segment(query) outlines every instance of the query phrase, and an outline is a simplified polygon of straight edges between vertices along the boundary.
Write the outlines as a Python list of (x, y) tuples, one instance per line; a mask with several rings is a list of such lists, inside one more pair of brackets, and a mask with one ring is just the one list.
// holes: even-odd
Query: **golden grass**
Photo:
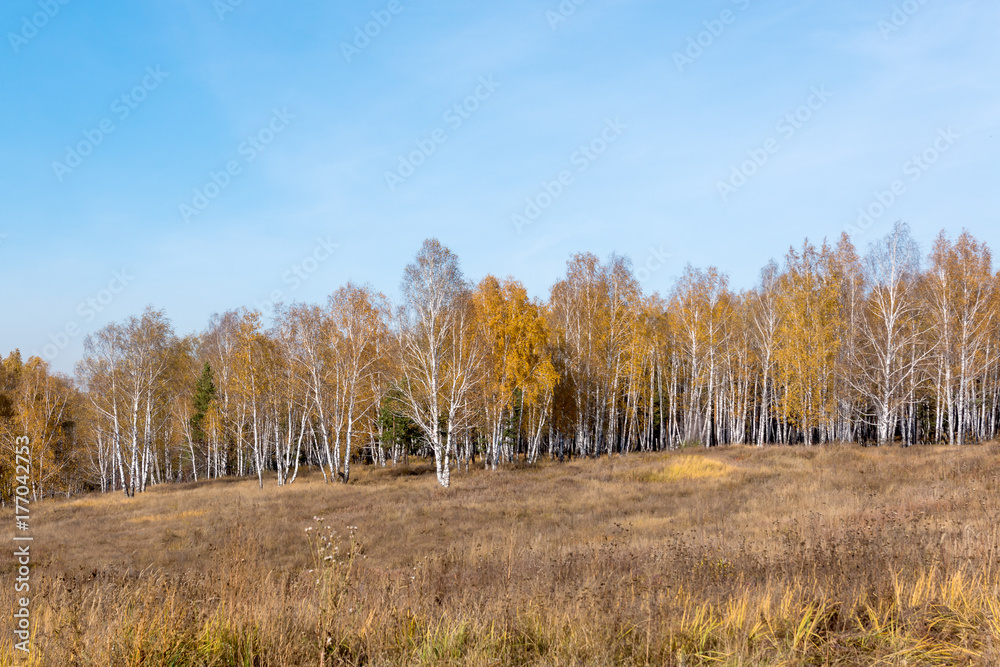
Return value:
[(734, 469), (731, 465), (704, 456), (684, 455), (678, 455), (670, 460), (664, 465), (657, 467), (644, 467), (631, 470), (628, 474), (622, 476), (633, 481), (661, 483), (677, 482), (683, 480), (699, 480), (719, 478), (724, 477)]
[(157, 514), (134, 516), (126, 520), (130, 523), (151, 522), (181, 521), (191, 518), (205, 515), (208, 512), (204, 510), (189, 510), (187, 511), (163, 514)]
[[(361, 469), (352, 485), (326, 485), (309, 475), (286, 487), (257, 490), (255, 479), (160, 487), (133, 499), (111, 496), (45, 502), (33, 507), (36, 568), (32, 573), (35, 650), (30, 664), (13, 661), (9, 631), (0, 627), (0, 665), (255, 665), (465, 664), (793, 665), (1000, 665), (1000, 465), (997, 446), (865, 450), (847, 445), (816, 448), (725, 448), (541, 465), (537, 468), (453, 475), (453, 488), (441, 490), (424, 466), (408, 470)], [(12, 585), (0, 591), (0, 605), (13, 606)], [(0, 561), (7, 582), (12, 568), (9, 558)]]

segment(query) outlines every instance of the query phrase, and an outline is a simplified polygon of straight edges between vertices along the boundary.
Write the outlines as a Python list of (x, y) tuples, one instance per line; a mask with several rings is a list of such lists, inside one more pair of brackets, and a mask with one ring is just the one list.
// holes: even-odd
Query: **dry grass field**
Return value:
[[(362, 664), (811, 665), (1000, 665), (1000, 446), (865, 449), (846, 445), (808, 448), (725, 448), (588, 460), (495, 472), (455, 473), (452, 489), (439, 488), (430, 469), (360, 469), (350, 485), (324, 485), (318, 475), (260, 491), (253, 479), (164, 486), (130, 500), (119, 495), (48, 501), (33, 507), (34, 665), (358, 665)], [(5, 556), (0, 606), (13, 607), (12, 559)], [(12, 660), (11, 631), (0, 632), (0, 664), (26, 664)], [(11, 510), (3, 511), (0, 538), (11, 544)]]

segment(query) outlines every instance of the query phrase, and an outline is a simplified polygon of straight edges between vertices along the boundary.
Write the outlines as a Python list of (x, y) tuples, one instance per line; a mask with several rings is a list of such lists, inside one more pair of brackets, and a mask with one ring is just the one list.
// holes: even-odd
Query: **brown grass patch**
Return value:
[[(306, 475), (288, 487), (257, 489), (255, 480), (208, 482), (181, 489), (165, 486), (132, 499), (109, 495), (33, 504), (35, 665), (631, 664), (636, 665), (1000, 665), (1000, 466), (997, 447), (882, 449), (834, 446), (810, 448), (740, 447), (541, 464), (536, 470), (454, 473), (452, 489), (440, 489), (421, 463), (404, 471), (359, 469), (352, 485), (326, 485), (318, 475)], [(13, 665), (9, 630), (0, 631), (0, 665)], [(13, 607), (13, 589), (0, 590), (0, 606)], [(0, 560), (1, 573), (10, 582), (13, 566), (10, 557)], [(12, 513), (5, 509), (0, 518), (9, 527)]]

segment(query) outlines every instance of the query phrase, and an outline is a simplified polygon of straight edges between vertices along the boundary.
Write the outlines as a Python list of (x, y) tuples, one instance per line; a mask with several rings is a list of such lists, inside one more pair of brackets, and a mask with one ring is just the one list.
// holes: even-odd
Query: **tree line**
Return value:
[[(804, 244), (765, 266), (754, 289), (734, 291), (720, 270), (686, 267), (667, 295), (644, 295), (626, 257), (576, 254), (545, 300), (531, 299), (520, 281), (487, 276), (475, 284), (465, 278), (456, 255), (435, 239), (427, 240), (403, 273), (400, 303), (395, 305), (371, 287), (349, 283), (333, 292), (324, 304), (282, 304), (269, 324), (259, 311), (241, 308), (213, 316), (203, 332), (178, 337), (165, 313), (152, 308), (90, 334), (73, 379), (51, 372), (43, 360), (13, 352), (0, 365), (0, 489), (6, 499), (16, 484), (27, 481), (36, 496), (90, 489), (135, 493), (154, 483), (249, 475), (291, 484), (304, 466), (318, 469), (327, 481), (349, 482), (352, 464), (395, 465), (415, 455), (433, 460), (438, 482), (448, 487), (452, 471), (578, 457), (725, 444), (967, 444), (995, 438), (1000, 401), (1000, 277), (993, 269), (990, 249), (966, 231), (953, 240), (942, 231), (924, 257), (905, 223), (899, 223), (861, 256), (845, 233), (836, 244)], [(33, 440), (30, 480), (18, 479), (12, 443), (21, 434)]]

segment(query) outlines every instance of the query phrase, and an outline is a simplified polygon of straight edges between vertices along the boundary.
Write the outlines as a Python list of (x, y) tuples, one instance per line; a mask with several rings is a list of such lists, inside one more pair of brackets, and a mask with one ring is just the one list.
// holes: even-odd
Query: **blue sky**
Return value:
[(1000, 248), (997, 189), (1000, 49), (996, 40), (1000, 4), (933, 0), (842, 2), (580, 0), (467, 3), (415, 0), (278, 3), (252, 0), (183, 0), (96, 4), (65, 0), (7, 0), (0, 10), (0, 349), (45, 354), (57, 370), (71, 372), (86, 333), (152, 305), (166, 309), (180, 334), (202, 329), (213, 312), (281, 299), (316, 302), (348, 280), (367, 282), (395, 298), (403, 268), (426, 237), (436, 236), (458, 253), (469, 278), (513, 274), (535, 295), (544, 297), (574, 251), (631, 256), (647, 291), (667, 292), (685, 264), (721, 267), (737, 288), (752, 286), (763, 263), (804, 240), (837, 237), (881, 198), (889, 205), (854, 235), (860, 250), (902, 218), (926, 248), (940, 228), (956, 234), (963, 228)]

